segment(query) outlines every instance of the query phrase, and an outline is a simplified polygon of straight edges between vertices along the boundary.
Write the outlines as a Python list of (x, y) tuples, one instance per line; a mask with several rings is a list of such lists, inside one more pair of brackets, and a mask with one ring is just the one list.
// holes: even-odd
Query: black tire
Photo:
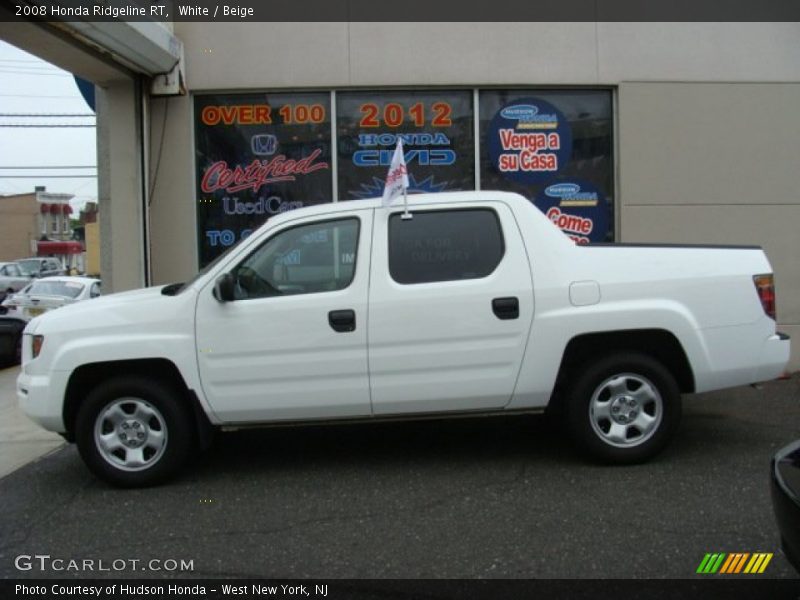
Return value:
[[(174, 474), (187, 460), (194, 446), (196, 437), (190, 411), (179, 390), (163, 382), (135, 376), (121, 376), (101, 383), (89, 393), (78, 412), (75, 431), (77, 445), (82, 458), (91, 471), (102, 480), (119, 487), (143, 487), (161, 483)], [(107, 446), (102, 446), (101, 439), (110, 440)]]
[(564, 408), (567, 426), (576, 444), (592, 459), (615, 464), (631, 464), (647, 461), (662, 450), (675, 434), (681, 418), (681, 399), (679, 389), (674, 377), (661, 363), (646, 355), (637, 353), (622, 353), (599, 359), (577, 376), (569, 387)]

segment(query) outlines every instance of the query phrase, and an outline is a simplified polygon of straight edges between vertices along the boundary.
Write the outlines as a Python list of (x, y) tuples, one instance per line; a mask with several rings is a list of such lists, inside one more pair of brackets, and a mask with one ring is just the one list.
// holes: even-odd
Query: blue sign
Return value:
[(548, 102), (534, 98), (522, 98), (504, 107), (496, 113), (489, 126), (487, 133), (488, 150), (492, 165), (507, 179), (524, 184), (541, 184), (554, 178), (569, 162), (572, 152), (572, 134), (570, 126), (563, 114)]
[(609, 230), (610, 210), (606, 198), (593, 184), (582, 180), (571, 180), (552, 184), (543, 188), (535, 198), (534, 203), (548, 218), (576, 243), (581, 244), (606, 241)]
[(95, 103), (95, 87), (93, 83), (73, 75), (77, 86), (82, 96), (89, 107), (94, 112), (96, 112)]

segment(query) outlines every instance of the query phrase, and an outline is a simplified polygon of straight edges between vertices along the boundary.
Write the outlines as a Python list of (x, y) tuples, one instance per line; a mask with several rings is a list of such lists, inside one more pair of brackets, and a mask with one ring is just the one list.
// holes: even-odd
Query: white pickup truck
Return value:
[(770, 264), (759, 247), (575, 245), (525, 198), (514, 194), (486, 191), (410, 196), (410, 220), (396, 207), (383, 208), (379, 200), (344, 202), (300, 209), (275, 217), (188, 282), (113, 295), (39, 316), (26, 327), (18, 395), (22, 408), (35, 421), (77, 443), (82, 458), (96, 475), (118, 486), (148, 485), (167, 478), (206, 443), (213, 428), (251, 425), (523, 413), (557, 409), (580, 447), (599, 460), (619, 463), (642, 462), (660, 451), (674, 434), (681, 415), (681, 393), (701, 392), (772, 379), (783, 375), (791, 351), (788, 336), (776, 332), (774, 290)]

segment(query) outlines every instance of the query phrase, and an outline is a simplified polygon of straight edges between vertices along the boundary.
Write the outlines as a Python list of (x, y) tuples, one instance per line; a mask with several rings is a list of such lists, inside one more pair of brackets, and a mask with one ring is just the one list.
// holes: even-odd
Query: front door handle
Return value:
[(336, 310), (328, 312), (328, 317), (329, 323), (332, 329), (337, 332), (353, 332), (356, 328), (356, 318), (355, 311), (350, 309), (343, 310)]
[(499, 319), (504, 320), (517, 319), (519, 316), (519, 302), (517, 297), (503, 297), (501, 298), (496, 298), (492, 300), (492, 309), (494, 313)]

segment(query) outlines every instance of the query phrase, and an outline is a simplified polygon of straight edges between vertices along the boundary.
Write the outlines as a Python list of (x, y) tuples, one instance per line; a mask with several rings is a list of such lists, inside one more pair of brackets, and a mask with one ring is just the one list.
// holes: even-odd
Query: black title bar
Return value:
[(749, 575), (738, 579), (709, 577), (689, 580), (398, 580), (239, 580), (187, 579), (175, 580), (95, 579), (25, 580), (21, 579), (0, 581), (0, 596), (4, 599), (72, 600), (76, 599), (127, 600), (189, 599), (204, 600), (236, 599), (241, 600), (270, 598), (284, 600), (399, 600), (408, 598), (432, 600), (484, 600), (536, 598), (540, 599), (561, 598), (595, 600), (640, 598), (650, 600), (732, 600), (762, 598), (773, 600), (797, 600), (800, 584), (797, 580), (752, 579)]
[(466, 2), (462, 0), (405, 0), (398, 2), (379, 0), (232, 0), (225, 2), (209, 0), (0, 0), (0, 20), (31, 18), (52, 21), (118, 21), (264, 22), (559, 22), (756, 22), (800, 21), (800, 2), (795, 0), (496, 0), (481, 2)]

